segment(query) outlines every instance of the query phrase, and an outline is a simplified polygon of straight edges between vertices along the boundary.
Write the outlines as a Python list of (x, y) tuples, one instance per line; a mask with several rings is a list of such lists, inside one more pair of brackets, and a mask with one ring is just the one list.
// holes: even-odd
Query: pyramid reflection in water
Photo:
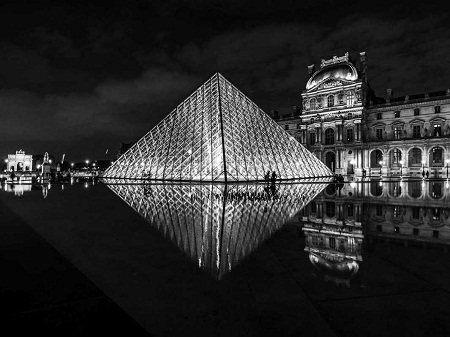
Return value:
[(280, 179), (306, 178), (332, 176), (331, 171), (316, 157), (291, 136), (254, 103), (221, 75), (216, 74), (199, 88), (126, 152), (105, 171), (104, 177), (165, 180), (178, 181), (250, 181), (263, 180), (267, 171), (275, 171)]
[(253, 185), (169, 184), (124, 184), (120, 180), (104, 179), (109, 188), (173, 242), (196, 264), (215, 278), (220, 279), (266, 240), (288, 220), (295, 215), (328, 184), (324, 181), (317, 178), (313, 183), (295, 184), (280, 184), (276, 186)]

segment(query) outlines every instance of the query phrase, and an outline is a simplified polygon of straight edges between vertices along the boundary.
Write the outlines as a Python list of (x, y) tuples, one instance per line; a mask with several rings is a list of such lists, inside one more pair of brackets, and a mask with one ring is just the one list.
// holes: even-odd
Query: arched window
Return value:
[(378, 168), (382, 167), (383, 161), (383, 156), (381, 150), (375, 150), (371, 152), (370, 159), (370, 167), (373, 168)]
[(409, 153), (409, 166), (421, 166), (422, 158), (422, 150), (419, 148), (413, 148)]
[(400, 165), (400, 163), (402, 160), (402, 153), (400, 149), (394, 149), (392, 152), (392, 165)]
[(353, 92), (349, 91), (348, 93), (347, 91), (346, 99), (346, 103), (348, 106), (352, 106), (354, 103), (354, 96)]
[(443, 167), (443, 149), (440, 147), (434, 147), (430, 152), (430, 160), (431, 166)]
[(328, 108), (329, 107), (333, 107), (334, 105), (334, 95), (329, 95), (327, 99)]
[(325, 132), (325, 144), (328, 145), (334, 144), (334, 140), (335, 136), (334, 129), (330, 128), (328, 128)]
[(310, 108), (311, 110), (315, 110), (316, 108), (316, 101), (314, 98), (310, 100)]

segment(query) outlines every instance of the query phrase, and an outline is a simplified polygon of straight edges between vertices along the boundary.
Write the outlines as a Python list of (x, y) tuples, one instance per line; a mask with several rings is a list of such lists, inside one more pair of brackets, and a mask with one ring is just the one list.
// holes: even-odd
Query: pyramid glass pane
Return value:
[(286, 132), (254, 103), (221, 75), (217, 73), (198, 89), (125, 153), (104, 173), (104, 177), (117, 178), (146, 179), (181, 181), (206, 181), (211, 182), (264, 180), (265, 173), (275, 171), (279, 179), (292, 179), (331, 176), (331, 171), (318, 159)]
[(229, 272), (293, 217), (319, 193), (328, 185), (325, 177), (310, 183), (298, 184), (279, 184), (270, 187), (262, 184), (197, 184), (189, 183), (169, 184), (163, 183), (141, 184), (128, 184), (129, 180), (105, 179), (106, 185), (137, 212), (171, 241), (200, 268), (209, 273), (213, 278), (220, 279)]

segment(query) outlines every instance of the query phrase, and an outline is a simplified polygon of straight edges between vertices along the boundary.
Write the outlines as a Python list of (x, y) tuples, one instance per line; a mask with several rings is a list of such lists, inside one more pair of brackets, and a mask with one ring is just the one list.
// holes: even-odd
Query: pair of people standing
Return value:
[(265, 181), (269, 183), (270, 182), (275, 183), (275, 182), (277, 178), (277, 175), (274, 170), (271, 175), (270, 172), (271, 171), (267, 171), (266, 175), (265, 176)]

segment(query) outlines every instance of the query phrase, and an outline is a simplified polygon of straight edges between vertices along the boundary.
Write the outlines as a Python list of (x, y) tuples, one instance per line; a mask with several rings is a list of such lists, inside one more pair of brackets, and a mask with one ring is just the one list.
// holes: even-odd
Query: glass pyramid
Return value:
[(275, 171), (279, 179), (289, 179), (319, 177), (332, 175), (328, 168), (284, 130), (255, 104), (221, 75), (217, 73), (199, 88), (135, 144), (106, 170), (103, 176), (113, 178), (149, 179), (179, 181), (207, 181), (211, 182), (244, 181), (264, 180), (265, 173)]
[(199, 184), (187, 183), (169, 184), (163, 183), (141, 184), (129, 184), (129, 180), (105, 179), (106, 185), (145, 219), (179, 248), (193, 263), (216, 279), (220, 279), (234, 268), (293, 217), (328, 185), (325, 178), (319, 178), (310, 183), (298, 184), (280, 184), (269, 186), (261, 184)]

